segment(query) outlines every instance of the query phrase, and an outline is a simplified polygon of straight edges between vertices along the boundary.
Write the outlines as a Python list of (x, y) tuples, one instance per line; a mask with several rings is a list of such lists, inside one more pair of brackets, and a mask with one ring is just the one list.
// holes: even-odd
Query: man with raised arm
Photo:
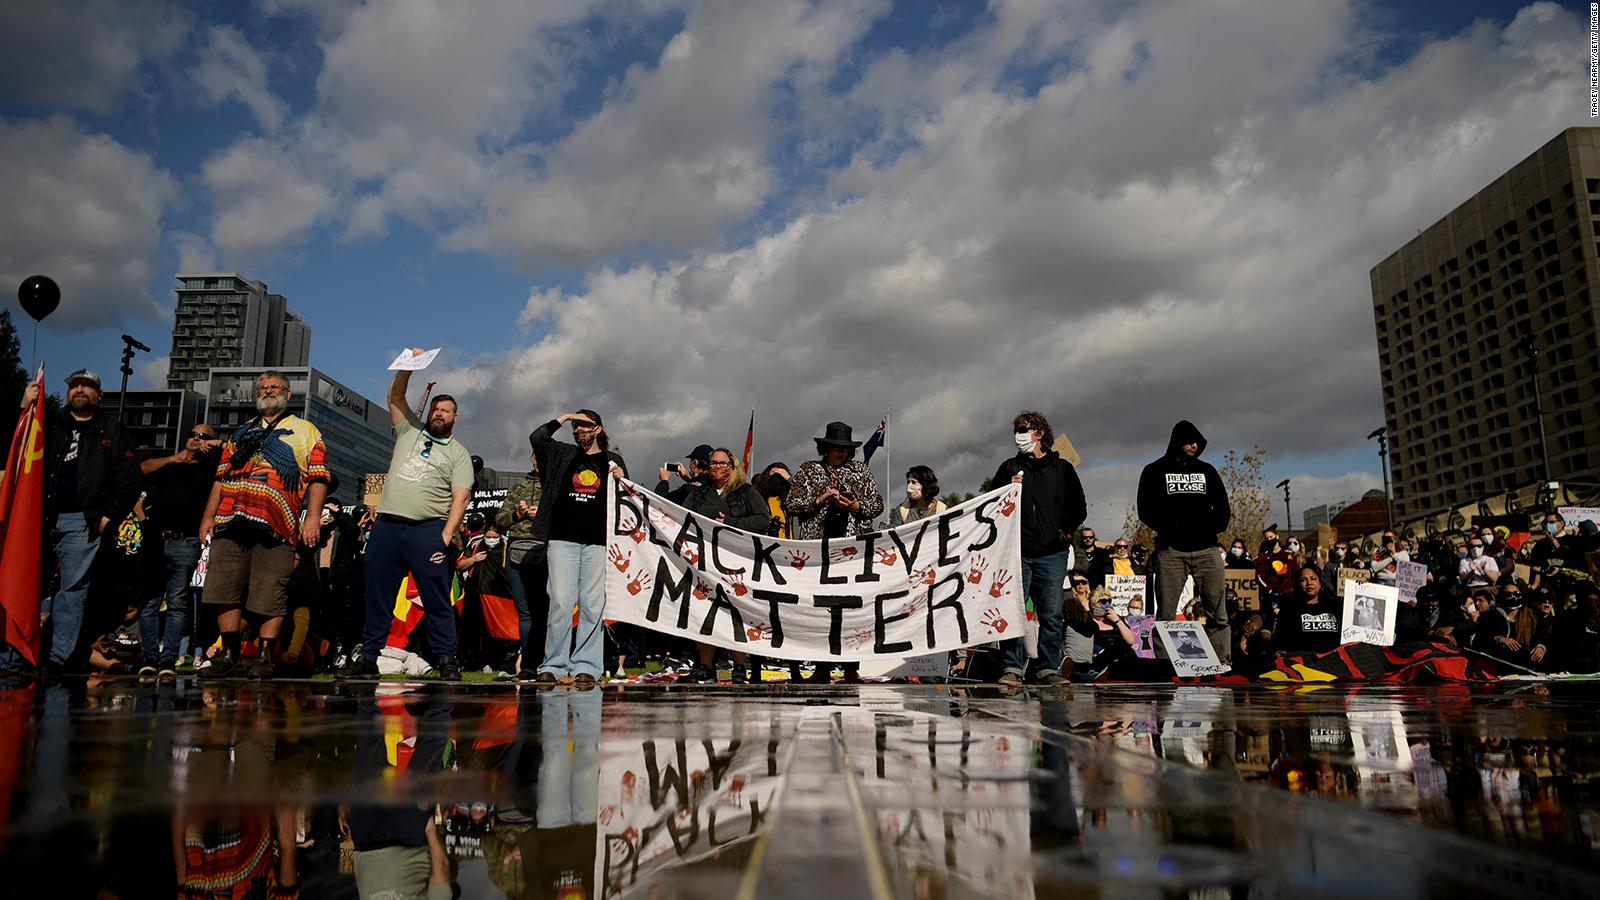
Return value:
[[(471, 453), (452, 436), (458, 410), (454, 398), (444, 393), (431, 397), (424, 422), (411, 411), (406, 397), (411, 371), (398, 370), (391, 381), (387, 400), (396, 439), (365, 557), (365, 613), (360, 654), (342, 673), (349, 678), (370, 678), (378, 676), (377, 659), (389, 632), (393, 605), (400, 586), (408, 572), (414, 577), (424, 612), (425, 632), (441, 679), (456, 680), (461, 676), (456, 650), (456, 621), (450, 598), (452, 567), (449, 548), (464, 516), (474, 480)], [(418, 357), (425, 352), (418, 347), (411, 352)]]

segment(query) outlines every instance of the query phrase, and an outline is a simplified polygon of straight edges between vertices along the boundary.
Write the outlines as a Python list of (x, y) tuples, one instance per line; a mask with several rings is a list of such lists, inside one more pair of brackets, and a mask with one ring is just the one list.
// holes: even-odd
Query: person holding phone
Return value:
[[(658, 472), (659, 479), (654, 492), (681, 506), (693, 492), (703, 489), (710, 483), (709, 462), (713, 450), (708, 444), (698, 444), (686, 457), (687, 467), (681, 462), (664, 462)], [(670, 488), (670, 477), (676, 477), (685, 482), (676, 488)]]
[[(852, 537), (871, 530), (873, 521), (884, 512), (885, 504), (868, 467), (854, 457), (862, 442), (853, 441), (851, 426), (836, 420), (827, 425), (823, 436), (814, 439), (820, 458), (805, 463), (796, 471), (784, 504), (793, 537), (799, 540), (820, 540), (825, 537)], [(810, 680), (820, 683), (831, 682), (831, 664), (823, 662), (818, 664)], [(844, 665), (846, 682), (859, 684), (858, 664), (848, 663)]]

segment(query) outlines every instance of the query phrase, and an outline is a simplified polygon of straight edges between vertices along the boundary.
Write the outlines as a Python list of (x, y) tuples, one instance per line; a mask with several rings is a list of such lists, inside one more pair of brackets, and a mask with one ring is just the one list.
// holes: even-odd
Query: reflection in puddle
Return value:
[(1235, 891), (1266, 897), (1296, 894), (1594, 896), (1591, 872), (1600, 861), (1600, 802), (1595, 795), (1600, 702), (1586, 695), (1481, 691), (1139, 687), (1010, 692), (930, 688), (549, 691), (431, 686), (208, 686), (99, 681), (0, 692), (0, 875), (18, 896), (506, 897), (859, 896), (872, 892), (911, 898), (1022, 897), (1109, 890), (1153, 896)]

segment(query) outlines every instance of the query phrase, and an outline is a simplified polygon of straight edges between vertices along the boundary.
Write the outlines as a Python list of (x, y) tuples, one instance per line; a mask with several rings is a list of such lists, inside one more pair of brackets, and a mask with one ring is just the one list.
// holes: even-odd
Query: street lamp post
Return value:
[(1388, 453), (1386, 427), (1379, 427), (1367, 436), (1368, 441), (1377, 438), (1379, 445), (1380, 467), (1384, 482), (1384, 490), (1386, 505), (1386, 530), (1394, 530), (1394, 510), (1390, 482), (1390, 472), (1387, 460)]
[(1286, 478), (1276, 486), (1284, 490), (1285, 511), (1285, 530), (1291, 532), (1294, 530), (1292, 524), (1292, 517), (1290, 503), (1290, 489), (1289, 491), (1290, 479)]
[(122, 376), (118, 404), (118, 410), (117, 417), (120, 424), (123, 420), (128, 381), (133, 372), (131, 363), (136, 350), (151, 353), (151, 348), (127, 334), (123, 334), (121, 338), (125, 345), (122, 353), (121, 370)]
[(1538, 360), (1540, 352), (1531, 334), (1518, 344), (1527, 361), (1532, 386), (1542, 465), (1542, 480), (1538, 494), (1541, 508), (1547, 513), (1554, 501), (1554, 493), (1543, 412), (1539, 376)]

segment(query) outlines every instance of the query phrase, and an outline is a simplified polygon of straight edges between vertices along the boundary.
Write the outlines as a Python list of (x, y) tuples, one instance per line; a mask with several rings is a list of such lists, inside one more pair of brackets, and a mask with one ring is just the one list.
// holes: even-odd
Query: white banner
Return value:
[(1345, 593), (1340, 642), (1345, 643), (1363, 642), (1379, 646), (1393, 646), (1395, 639), (1395, 623), (1399, 594), (1399, 588), (1372, 583), (1360, 584), (1348, 580), (1345, 585)]
[(1558, 511), (1562, 519), (1566, 524), (1566, 529), (1576, 532), (1582, 521), (1589, 521), (1600, 525), (1600, 508), (1572, 507), (1560, 507)]
[(921, 655), (1023, 636), (1025, 617), (1020, 575), (1020, 485), (1009, 484), (932, 517), (887, 531), (819, 541), (782, 540), (739, 530), (691, 512), (624, 478), (607, 511), (606, 617), (722, 647), (781, 659), (839, 661)]

